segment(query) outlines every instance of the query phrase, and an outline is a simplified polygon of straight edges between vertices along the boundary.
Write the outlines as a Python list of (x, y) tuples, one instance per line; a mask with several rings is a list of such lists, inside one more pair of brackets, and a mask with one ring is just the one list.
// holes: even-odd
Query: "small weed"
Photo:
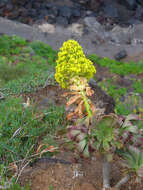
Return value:
[(0, 36), (0, 55), (4, 55), (8, 57), (9, 57), (13, 54), (17, 54), (21, 53), (22, 47), (23, 46), (27, 45), (27, 42), (23, 39), (19, 37), (15, 36), (10, 37), (6, 35), (2, 36)]
[(136, 114), (140, 114), (143, 115), (143, 101), (141, 97), (135, 94), (131, 94), (133, 95), (127, 95), (125, 98), (124, 102), (118, 101), (117, 102), (115, 108), (115, 112), (120, 115), (124, 115), (122, 114), (127, 115), (132, 113)]
[(103, 81), (98, 83), (101, 88), (105, 91), (106, 91), (108, 95), (112, 96), (115, 100), (125, 95), (126, 95), (127, 91), (127, 89), (123, 87), (120, 87), (114, 84), (113, 83), (111, 79), (107, 78), (107, 79)]
[(54, 51), (53, 50), (50, 46), (39, 41), (39, 43), (37, 40), (36, 42), (32, 42), (30, 43), (30, 47), (32, 47), (32, 48), (36, 54), (47, 59), (49, 64), (54, 65), (52, 66), (56, 66), (55, 62), (56, 56), (56, 52)]
[(88, 56), (90, 60), (94, 62), (95, 64), (99, 64), (100, 66), (109, 68), (110, 72), (114, 73), (119, 74), (122, 76), (124, 76), (128, 74), (136, 74), (143, 73), (143, 61), (137, 62), (139, 63), (131, 62), (130, 63), (120, 62), (115, 60), (111, 60), (111, 59), (106, 57), (102, 58), (100, 58), (95, 54), (93, 54)]
[(51, 184), (49, 187), (49, 190), (54, 190), (53, 186)]
[(137, 80), (139, 81), (134, 81), (132, 87), (134, 88), (134, 92), (137, 93), (143, 94), (143, 80)]
[(0, 85), (4, 84), (12, 80), (16, 79), (16, 80), (24, 75), (28, 73), (28, 70), (25, 68), (18, 66), (17, 68), (15, 65), (3, 64), (4, 63), (0, 64), (0, 81), (1, 81)]

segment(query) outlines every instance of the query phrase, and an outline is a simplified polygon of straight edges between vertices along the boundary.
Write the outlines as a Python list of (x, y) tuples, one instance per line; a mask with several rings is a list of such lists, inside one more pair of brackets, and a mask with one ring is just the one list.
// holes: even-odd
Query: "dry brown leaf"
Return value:
[(96, 108), (94, 104), (91, 103), (93, 102), (88, 103), (90, 104), (90, 107), (93, 114), (95, 113), (96, 109)]
[(83, 100), (79, 103), (78, 108), (78, 113), (80, 117), (82, 116), (85, 109), (84, 105), (84, 101)]
[(67, 114), (66, 119), (70, 121), (70, 119), (71, 121), (74, 115), (74, 112), (71, 112)]
[(74, 95), (78, 93), (76, 92), (66, 92), (62, 95), (61, 96), (63, 97), (67, 97), (69, 95)]
[(40, 144), (37, 149), (36, 152), (37, 155), (39, 153), (42, 146), (46, 145), (48, 144)]
[(85, 113), (83, 113), (85, 109), (84, 105), (84, 101), (82, 100), (81, 100), (78, 105), (76, 109), (75, 110), (75, 114), (79, 116), (80, 118), (84, 116), (82, 115)]
[(70, 106), (71, 104), (76, 103), (77, 100), (80, 99), (81, 99), (81, 95), (74, 95), (76, 96), (72, 96), (68, 101), (66, 104), (66, 106)]
[(94, 92), (90, 87), (86, 87), (86, 94), (87, 96), (91, 96), (95, 93)]
[(9, 164), (9, 171), (13, 172), (14, 173), (18, 170), (18, 166), (13, 162)]
[[(42, 154), (46, 152), (54, 152), (57, 148), (52, 145), (50, 145), (50, 146), (47, 144), (43, 144), (39, 145), (39, 147), (37, 149), (36, 154), (39, 154), (40, 153), (40, 158)], [(40, 151), (41, 147), (46, 146), (47, 146), (48, 145), (48, 146), (48, 147), (43, 150), (40, 152)]]
[(50, 146), (49, 147), (44, 149), (44, 150), (41, 151), (40, 156), (44, 153), (47, 152), (54, 152), (57, 148), (52, 145)]
[(74, 115), (81, 118), (83, 117), (83, 113), (81, 109), (82, 109), (82, 105), (84, 109), (84, 102), (81, 101), (82, 103), (78, 105), (74, 112)]

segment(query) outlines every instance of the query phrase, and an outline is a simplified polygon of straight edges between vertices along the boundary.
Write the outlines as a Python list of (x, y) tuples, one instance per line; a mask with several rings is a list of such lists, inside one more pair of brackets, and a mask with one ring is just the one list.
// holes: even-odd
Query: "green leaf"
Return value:
[(81, 152), (83, 152), (84, 149), (87, 144), (87, 142), (85, 138), (84, 140), (80, 141), (77, 145), (77, 149)]
[(108, 142), (103, 141), (103, 147), (105, 151), (109, 151), (110, 150), (110, 146)]
[(87, 144), (83, 152), (83, 156), (86, 158), (90, 156), (88, 146), (88, 144)]
[(131, 126), (127, 127), (127, 130), (133, 133), (137, 133), (138, 131), (138, 127), (133, 125), (129, 125)]

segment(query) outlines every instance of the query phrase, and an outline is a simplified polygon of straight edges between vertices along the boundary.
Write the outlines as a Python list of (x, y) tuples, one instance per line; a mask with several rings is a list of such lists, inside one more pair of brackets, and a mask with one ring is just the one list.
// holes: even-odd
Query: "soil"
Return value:
[(139, 53), (133, 55), (127, 56), (127, 57), (122, 60), (128, 62), (130, 61), (137, 62), (141, 60), (143, 60), (143, 52)]
[[(47, 159), (44, 159), (38, 162), (32, 167), (27, 167), (24, 171), (22, 175), (19, 180), (20, 184), (23, 185), (30, 181), (31, 185), (31, 190), (50, 190), (50, 186), (51, 187), (55, 190), (102, 190), (102, 167), (100, 158), (94, 156), (93, 159), (87, 162), (80, 161), (80, 163), (76, 164), (75, 163), (71, 164), (57, 163), (51, 162)], [(121, 169), (120, 162), (116, 160), (112, 163), (111, 174), (111, 185), (114, 186), (121, 178)], [(129, 181), (128, 183), (122, 186), (121, 190), (140, 190), (143, 188), (143, 184), (138, 185), (140, 184), (133, 185), (133, 181)], [(61, 152), (60, 155), (56, 156), (57, 158), (64, 159), (71, 161), (71, 153), (69, 152)], [(68, 156), (65, 154), (69, 154)], [(116, 190), (114, 189), (112, 188), (112, 190)]]

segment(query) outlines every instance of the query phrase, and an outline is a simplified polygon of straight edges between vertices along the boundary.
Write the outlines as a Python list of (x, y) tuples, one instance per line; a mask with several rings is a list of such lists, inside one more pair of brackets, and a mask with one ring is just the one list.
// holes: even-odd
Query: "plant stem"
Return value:
[(118, 189), (124, 184), (127, 182), (128, 182), (129, 178), (130, 180), (130, 175), (128, 174), (120, 180), (114, 187)]
[(88, 101), (88, 97), (87, 99), (86, 95), (84, 91), (80, 91), (81, 94), (83, 99), (86, 110), (88, 114), (88, 117), (91, 118), (93, 114), (89, 104)]
[(106, 156), (103, 156), (102, 161), (102, 168), (103, 182), (103, 190), (105, 190), (111, 187), (110, 184), (110, 164), (108, 161), (107, 163)]

